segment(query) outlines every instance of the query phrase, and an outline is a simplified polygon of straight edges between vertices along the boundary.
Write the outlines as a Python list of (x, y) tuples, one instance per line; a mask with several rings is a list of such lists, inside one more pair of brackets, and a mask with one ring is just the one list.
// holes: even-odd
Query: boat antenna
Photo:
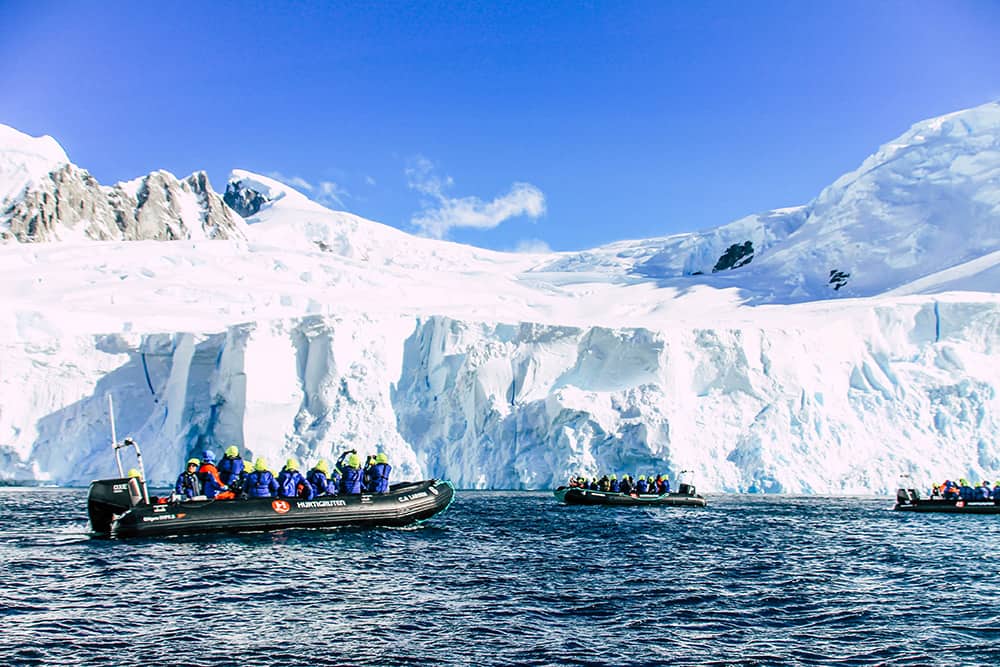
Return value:
[(108, 402), (109, 416), (112, 434), (112, 445), (120, 477), (125, 477), (124, 469), (122, 464), (120, 452), (121, 448), (131, 447), (135, 448), (138, 469), (140, 474), (138, 482), (142, 496), (146, 504), (149, 504), (149, 496), (141, 450), (138, 444), (131, 437), (126, 437), (120, 445), (117, 441), (112, 394), (108, 393)]
[(116, 431), (116, 427), (114, 417), (113, 398), (110, 392), (107, 396), (109, 417), (111, 432), (111, 443), (120, 475), (120, 477), (124, 477), (124, 470), (121, 462), (117, 440)]

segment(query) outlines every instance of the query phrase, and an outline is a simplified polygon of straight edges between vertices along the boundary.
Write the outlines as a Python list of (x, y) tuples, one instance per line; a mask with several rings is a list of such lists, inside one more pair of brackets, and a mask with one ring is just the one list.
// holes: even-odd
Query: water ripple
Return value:
[(994, 665), (1000, 663), (1000, 517), (900, 515), (887, 511), (887, 499), (715, 497), (705, 509), (567, 507), (546, 494), (462, 492), (447, 513), (422, 526), (405, 529), (329, 529), (123, 541), (98, 540), (87, 535), (83, 490), (0, 489), (0, 558), (5, 576), (0, 584), (0, 664), (287, 665), (803, 665)]

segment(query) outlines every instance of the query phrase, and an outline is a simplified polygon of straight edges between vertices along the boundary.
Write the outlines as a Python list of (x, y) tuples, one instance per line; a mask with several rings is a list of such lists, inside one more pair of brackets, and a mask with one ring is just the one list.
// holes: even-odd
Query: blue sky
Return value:
[(712, 227), (752, 213), (805, 202), (917, 120), (1000, 99), (1000, 3), (987, 1), (606, 2), (468, 3), (344, 2), (55, 3), (1, 0), (0, 123), (57, 138), (75, 162), (107, 184), (163, 168), (181, 176), (203, 168), (220, 191), (231, 168), (242, 168), (308, 185), (312, 197), (385, 224), (490, 248), (509, 249), (540, 242), (556, 250), (580, 249), (626, 238), (642, 238)]

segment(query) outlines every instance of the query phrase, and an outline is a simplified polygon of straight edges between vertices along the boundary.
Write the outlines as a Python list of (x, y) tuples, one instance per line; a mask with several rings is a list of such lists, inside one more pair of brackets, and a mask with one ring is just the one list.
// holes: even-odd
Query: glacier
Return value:
[[(924, 482), (950, 475), (989, 480), (1000, 476), (1000, 366), (996, 362), (1000, 328), (1000, 105), (992, 104), (916, 124), (804, 205), (764, 212), (703, 232), (615, 243), (582, 252), (513, 254), (423, 238), (313, 202), (286, 184), (236, 169), (221, 196), (201, 174), (182, 181), (162, 171), (109, 189), (72, 164), (53, 140), (0, 131), (0, 305), (0, 478), (80, 484), (113, 472), (106, 396), (114, 397), (118, 431), (140, 441), (151, 480), (172, 480), (187, 456), (233, 444), (276, 465), (291, 455), (308, 464), (350, 448), (387, 451), (400, 478), (442, 477), (462, 488), (553, 488), (571, 474), (687, 472), (702, 491), (838, 494), (881, 493), (894, 490), (902, 473)], [(137, 192), (153, 185), (162, 198), (144, 211)], [(742, 250), (736, 266), (719, 262), (734, 245)], [(41, 206), (47, 212), (44, 226), (26, 224)]]

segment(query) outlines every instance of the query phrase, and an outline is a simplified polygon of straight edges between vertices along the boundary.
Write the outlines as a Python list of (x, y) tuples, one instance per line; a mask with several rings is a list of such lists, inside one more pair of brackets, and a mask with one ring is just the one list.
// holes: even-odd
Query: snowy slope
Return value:
[[(775, 492), (848, 493), (891, 490), (898, 475), (1000, 477), (1000, 370), (993, 360), (1000, 345), (1000, 218), (996, 212), (998, 106), (989, 105), (918, 124), (804, 206), (753, 215), (712, 230), (643, 241), (625, 241), (580, 253), (508, 254), (416, 237), (347, 213), (329, 211), (284, 184), (244, 171), (234, 171), (223, 197), (204, 185), (202, 202), (225, 201), (223, 216), (243, 215), (228, 238), (189, 230), (183, 240), (96, 240), (54, 232), (61, 242), (0, 242), (0, 445), (4, 476), (73, 482), (108, 473), (106, 394), (115, 396), (120, 431), (141, 439), (153, 479), (170, 480), (188, 455), (233, 444), (269, 459), (333, 457), (345, 446), (387, 450), (402, 477), (447, 476), (460, 486), (545, 488), (576, 472), (676, 473), (691, 469), (702, 489), (736, 491), (753, 485)], [(199, 202), (192, 200), (144, 219), (146, 232), (170, 228)], [(16, 181), (13, 152), (0, 149), (0, 184)], [(137, 201), (146, 178), (112, 187)], [(851, 274), (839, 291), (828, 280), (832, 268)], [(21, 187), (14, 204), (34, 196)]]
[(4, 209), (25, 190), (34, 186), (46, 178), (48, 174), (69, 163), (69, 159), (61, 147), (52, 137), (46, 136), (35, 138), (24, 134), (0, 123), (0, 192), (0, 212)]

